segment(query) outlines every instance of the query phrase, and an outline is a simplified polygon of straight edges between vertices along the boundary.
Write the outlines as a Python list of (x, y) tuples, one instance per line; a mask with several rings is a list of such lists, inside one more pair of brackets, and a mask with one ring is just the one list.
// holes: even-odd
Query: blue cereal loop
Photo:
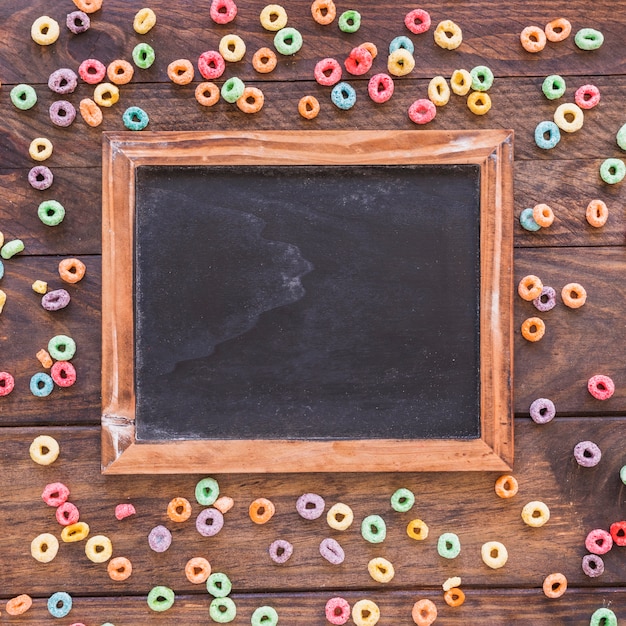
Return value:
[(47, 374), (43, 372), (39, 372), (32, 376), (30, 382), (30, 390), (33, 395), (37, 397), (47, 397), (52, 392), (54, 385), (52, 378)]
[(340, 82), (333, 87), (331, 94), (331, 100), (340, 110), (348, 110), (352, 108), (356, 101), (356, 91), (348, 82)]
[(541, 227), (534, 219), (533, 214), (533, 208), (526, 208), (521, 212), (519, 220), (521, 225), (525, 230), (533, 232), (539, 231)]
[(124, 125), (128, 130), (135, 131), (143, 130), (149, 124), (149, 116), (144, 110), (136, 106), (132, 106), (127, 108), (122, 117)]
[[(547, 150), (555, 147), (559, 142), (561, 137), (559, 127), (552, 121), (542, 121), (536, 127), (534, 136), (536, 144), (539, 148)], [(546, 133), (549, 136), (546, 138)]]
[(1, 260), (0, 263), (0, 279), (2, 279), (4, 275), (4, 265)]
[(48, 599), (47, 606), (49, 613), (56, 618), (62, 618), (68, 615), (72, 607), (72, 598), (67, 592), (56, 592)]
[(411, 55), (414, 54), (414, 45), (412, 41), (408, 37), (404, 36), (396, 36), (391, 42), (389, 46), (389, 54), (391, 54), (397, 50), (402, 48), (408, 51)]

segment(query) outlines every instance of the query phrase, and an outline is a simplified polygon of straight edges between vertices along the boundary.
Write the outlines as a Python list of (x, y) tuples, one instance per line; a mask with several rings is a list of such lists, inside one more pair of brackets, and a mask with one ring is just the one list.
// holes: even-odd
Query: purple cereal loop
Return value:
[(49, 111), (50, 118), (53, 124), (62, 127), (67, 127), (72, 124), (76, 116), (76, 111), (74, 107), (70, 102), (63, 100), (53, 102), (50, 106)]
[(601, 461), (601, 450), (596, 444), (590, 441), (582, 441), (577, 444), (574, 449), (574, 456), (579, 465), (583, 467), (594, 467)]
[(48, 87), (54, 92), (61, 95), (71, 93), (76, 89), (78, 77), (74, 71), (68, 68), (61, 68), (51, 73), (48, 80)]
[(70, 302), (71, 298), (69, 293), (64, 289), (56, 289), (58, 290), (53, 290), (43, 295), (41, 302), (43, 308), (49, 311), (56, 311), (65, 308)]
[(151, 549), (156, 552), (161, 553), (166, 551), (170, 547), (172, 540), (171, 532), (165, 527), (161, 525), (158, 525), (151, 530), (148, 537), (148, 542)]
[(594, 578), (599, 576), (603, 574), (604, 570), (604, 564), (603, 559), (599, 556), (594, 554), (590, 554), (584, 556), (582, 560), (582, 568), (584, 573), (588, 576)]
[(66, 25), (69, 30), (74, 34), (79, 34), (84, 32), (90, 28), (90, 19), (88, 15), (82, 11), (74, 11), (67, 14), (66, 21)]
[(343, 549), (337, 541), (331, 538), (325, 538), (320, 544), (319, 549), (321, 556), (334, 565), (338, 565), (342, 563), (346, 557)]
[(552, 420), (556, 414), (555, 404), (550, 400), (546, 398), (539, 398), (532, 402), (529, 412), (531, 417), (536, 424), (545, 424)]
[(296, 508), (301, 517), (308, 520), (313, 520), (318, 518), (323, 514), (325, 507), (325, 500), (320, 496), (313, 493), (306, 493), (299, 497), (296, 504)]
[[(536, 309), (542, 312), (550, 311), (556, 304), (556, 293), (555, 289), (549, 286), (543, 286), (541, 294), (536, 298), (532, 300), (532, 302)], [(542, 300), (547, 297), (546, 301)]]
[(268, 551), (272, 561), (278, 564), (283, 564), (292, 556), (293, 550), (293, 546), (290, 542), (280, 539), (275, 541), (269, 546)]
[(222, 513), (218, 510), (214, 508), (208, 508), (201, 511), (196, 520), (196, 528), (201, 535), (207, 537), (213, 536), (220, 532), (224, 523), (224, 519)]
[(32, 167), (28, 175), (28, 181), (33, 188), (39, 190), (44, 190), (49, 188), (53, 182), (53, 175), (50, 169), (46, 166), (42, 165)]

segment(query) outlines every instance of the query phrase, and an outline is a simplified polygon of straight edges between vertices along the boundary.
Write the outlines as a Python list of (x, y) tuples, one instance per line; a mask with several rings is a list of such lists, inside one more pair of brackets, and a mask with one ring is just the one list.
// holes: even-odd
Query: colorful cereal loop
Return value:
[(107, 77), (111, 83), (118, 85), (123, 85), (128, 83), (132, 80), (134, 73), (134, 68), (128, 61), (121, 59), (117, 59), (110, 63), (107, 68)]
[(133, 29), (139, 34), (146, 34), (156, 25), (156, 16), (153, 10), (149, 8), (143, 8), (136, 13), (133, 22)]
[(605, 568), (603, 559), (599, 555), (588, 554), (583, 557), (581, 565), (584, 573), (589, 577), (594, 578), (602, 575)]
[(582, 467), (595, 467), (600, 462), (602, 455), (600, 448), (593, 441), (580, 441), (574, 448), (574, 456), (578, 464)]
[(174, 522), (179, 523), (185, 522), (191, 516), (192, 510), (191, 505), (188, 500), (182, 497), (175, 497), (168, 503), (167, 510), (167, 517)]
[(501, 498), (506, 499), (513, 497), (517, 494), (519, 486), (518, 482), (514, 476), (506, 474), (499, 477), (495, 482), (495, 486), (494, 486), (496, 494)]
[(232, 583), (226, 574), (218, 572), (210, 574), (207, 580), (206, 585), (208, 593), (215, 598), (222, 598), (228, 596), (232, 589)]
[(60, 28), (58, 22), (47, 16), (41, 16), (34, 21), (31, 27), (31, 36), (34, 42), (40, 45), (45, 46), (53, 44), (58, 38), (60, 34)]
[(541, 203), (533, 206), (533, 219), (540, 227), (545, 228), (551, 226), (554, 220), (554, 213), (552, 209), (546, 204)]
[(375, 626), (378, 622), (380, 618), (380, 610), (377, 604), (368, 599), (362, 599), (355, 603), (352, 608), (352, 619), (356, 626)]
[(36, 437), (30, 445), (29, 452), (31, 459), (39, 465), (50, 465), (57, 459), (60, 452), (60, 448), (58, 443), (53, 437), (46, 435), (41, 435)]
[(119, 101), (119, 88), (115, 85), (111, 83), (100, 83), (95, 87), (93, 99), (99, 107), (110, 107)]
[(544, 30), (547, 40), (553, 42), (559, 42), (564, 40), (571, 34), (571, 24), (566, 18), (558, 18), (551, 21), (545, 26)]
[(356, 102), (356, 91), (348, 82), (340, 82), (334, 86), (331, 92), (331, 100), (340, 110), (348, 110), (352, 108)]
[(544, 593), (548, 598), (555, 599), (561, 597), (567, 589), (567, 579), (562, 573), (554, 573), (549, 575), (544, 579), (542, 587)]
[(132, 573), (132, 563), (128, 558), (122, 556), (111, 559), (107, 565), (107, 572), (109, 576), (113, 581), (120, 582), (129, 578)]
[(325, 609), (326, 620), (335, 626), (341, 626), (347, 623), (350, 618), (350, 604), (342, 597), (333, 597), (326, 602)]
[(326, 86), (333, 86), (341, 80), (342, 72), (341, 66), (337, 60), (333, 58), (324, 58), (317, 62), (314, 69), (314, 75), (316, 82), (321, 85)]
[(547, 150), (555, 147), (559, 142), (561, 138), (559, 127), (552, 121), (542, 121), (536, 126), (534, 134), (535, 143), (539, 148)]
[(610, 532), (600, 528), (598, 528), (589, 532), (585, 540), (585, 546), (588, 552), (593, 554), (602, 555), (607, 553), (613, 548), (613, 540)]
[(406, 49), (412, 56), (414, 53), (414, 45), (412, 41), (408, 37), (404, 36), (397, 36), (390, 42), (389, 49), (389, 54), (391, 54), (397, 50), (401, 48)]
[(472, 78), (471, 88), (476, 91), (487, 91), (492, 87), (494, 79), (493, 72), (486, 66), (481, 65), (473, 68), (470, 72), (471, 80)]
[(251, 617), (251, 626), (276, 626), (279, 619), (278, 614), (274, 608), (270, 606), (264, 606), (256, 608)]
[(359, 47), (364, 48), (371, 54), (373, 60), (376, 58), (378, 54), (378, 50), (376, 45), (373, 43), (368, 41), (368, 42), (361, 43)]
[(444, 533), (438, 538), (437, 549), (439, 556), (448, 559), (454, 559), (460, 554), (461, 548), (459, 537), (454, 533), (447, 532), (449, 533)]
[(386, 525), (384, 519), (378, 515), (370, 515), (363, 519), (361, 526), (361, 534), (364, 539), (370, 543), (376, 544), (384, 541), (386, 537)]
[(56, 537), (49, 533), (42, 533), (33, 539), (31, 543), (31, 556), (36, 560), (43, 563), (47, 563), (51, 561), (56, 557), (59, 547), (59, 543)]
[(462, 605), (465, 601), (465, 594), (459, 587), (454, 587), (444, 591), (444, 600), (448, 606), (453, 607), (457, 607)]
[(447, 82), (443, 76), (435, 76), (430, 80), (428, 87), (428, 96), (431, 102), (436, 106), (444, 106), (449, 102), (450, 94), (450, 89)]
[(53, 359), (68, 361), (72, 359), (76, 351), (76, 343), (72, 338), (65, 335), (56, 335), (49, 340), (48, 345), (48, 351)]
[(388, 583), (394, 578), (395, 574), (394, 568), (391, 562), (381, 556), (373, 559), (368, 562), (368, 571), (373, 580), (382, 583)]
[(603, 181), (608, 184), (616, 184), (622, 181), (626, 174), (626, 166), (621, 159), (613, 158), (607, 158), (600, 166), (600, 176)]
[(621, 547), (626, 546), (626, 521), (619, 521), (611, 524), (610, 529), (610, 533), (613, 540), (614, 544)]
[(583, 286), (577, 283), (569, 283), (563, 287), (561, 294), (563, 302), (567, 307), (574, 309), (580, 308), (585, 304), (587, 297), (587, 293)]
[(338, 26), (341, 31), (345, 33), (353, 33), (358, 31), (360, 27), (361, 23), (361, 16), (359, 12), (355, 10), (349, 10), (342, 13), (339, 17), (338, 22)]
[(32, 598), (26, 594), (22, 594), (18, 596), (10, 599), (7, 603), (5, 608), (7, 613), (12, 616), (17, 616), (22, 614), (26, 612), (31, 608), (32, 604)]
[(533, 305), (541, 312), (546, 312), (552, 310), (556, 305), (556, 291), (552, 287), (544, 285), (540, 296), (532, 301)]
[(77, 542), (86, 539), (90, 532), (90, 528), (88, 524), (84, 522), (77, 522), (68, 526), (64, 527), (61, 533), (62, 542), (69, 543)]
[(237, 62), (244, 58), (246, 50), (246, 46), (242, 38), (234, 34), (228, 34), (221, 38), (218, 49), (224, 60), (228, 62)]
[(429, 99), (418, 99), (409, 106), (408, 113), (409, 119), (416, 124), (420, 125), (427, 124), (435, 118), (436, 114), (436, 107)]
[(281, 55), (288, 56), (296, 54), (301, 48), (303, 44), (303, 39), (301, 33), (294, 28), (286, 27), (277, 32), (274, 38), (274, 46)]
[(476, 115), (485, 115), (490, 110), (492, 105), (490, 96), (487, 93), (476, 91), (470, 94), (467, 99), (467, 105), (471, 112)]
[(152, 528), (148, 536), (149, 547), (155, 552), (162, 553), (168, 550), (172, 542), (172, 536), (171, 531), (162, 525), (158, 525)]
[(275, 513), (275, 506), (271, 501), (265, 498), (257, 498), (249, 506), (249, 516), (252, 522), (261, 525), (267, 523), (272, 518)]
[(212, 620), (218, 623), (228, 623), (234, 620), (236, 616), (236, 606), (233, 600), (228, 597), (223, 597), (219, 598), (214, 598), (209, 607), (209, 615)]
[(318, 99), (311, 95), (306, 95), (301, 98), (298, 103), (298, 111), (301, 116), (306, 119), (309, 120), (316, 118), (319, 113), (320, 109), (320, 105)]
[(334, 565), (340, 565), (345, 559), (345, 553), (341, 545), (333, 538), (325, 538), (320, 542), (319, 549), (320, 555), (330, 563)]
[(414, 622), (417, 626), (429, 626), (436, 621), (438, 612), (435, 604), (430, 599), (423, 599), (418, 601), (413, 605), (411, 615)]
[(111, 558), (112, 552), (112, 544), (110, 539), (103, 535), (95, 535), (88, 539), (85, 546), (85, 554), (89, 560), (95, 563), (102, 563), (107, 561)]
[(73, 0), (76, 7), (83, 12), (91, 14), (99, 10), (102, 6), (103, 0)]
[(542, 84), (542, 91), (545, 97), (550, 100), (560, 99), (564, 94), (566, 90), (566, 84), (564, 79), (559, 75), (550, 75), (545, 78)]
[(457, 24), (450, 20), (444, 20), (438, 24), (434, 32), (434, 39), (436, 44), (442, 48), (448, 50), (453, 50), (459, 47), (462, 42), (462, 30)]
[(40, 220), (44, 225), (51, 226), (55, 226), (61, 223), (65, 216), (65, 210), (62, 204), (54, 200), (48, 200), (39, 204), (37, 213)]
[(10, 373), (6, 372), (0, 372), (0, 397), (7, 396), (13, 391), (14, 387), (14, 377)]
[(317, 494), (313, 493), (307, 493), (300, 496), (296, 502), (296, 509), (301, 517), (307, 520), (315, 520), (322, 516), (325, 508), (325, 502), (323, 498)]
[(167, 68), (167, 73), (170, 80), (177, 85), (186, 85), (193, 81), (194, 75), (194, 68), (191, 62), (187, 59), (177, 59), (169, 64)]
[(70, 502), (65, 502), (58, 507), (55, 512), (55, 516), (59, 524), (65, 527), (78, 523), (80, 514), (78, 508)]
[(60, 100), (52, 103), (49, 108), (49, 116), (52, 123), (60, 127), (67, 127), (71, 125), (75, 119), (76, 115), (75, 107), (68, 101), (64, 100)]
[(354, 516), (352, 509), (347, 505), (343, 503), (335, 503), (329, 510), (327, 514), (327, 522), (330, 527), (336, 530), (343, 531), (347, 530), (353, 522)]
[(202, 557), (193, 557), (186, 562), (185, 569), (185, 575), (188, 581), (194, 584), (201, 584), (206, 582), (211, 573), (211, 566), (208, 560)]
[(528, 342), (536, 342), (542, 339), (545, 333), (545, 323), (539, 317), (530, 317), (523, 321), (521, 328), (521, 334)]
[(135, 131), (142, 131), (149, 123), (149, 116), (144, 110), (136, 106), (131, 106), (124, 111), (122, 118), (124, 125), (128, 130)]
[(555, 417), (556, 413), (555, 405), (550, 399), (544, 398), (538, 398), (531, 403), (529, 413), (533, 421), (538, 424), (544, 424), (550, 422)]
[(582, 128), (584, 121), (584, 113), (575, 103), (562, 103), (556, 110), (554, 114), (554, 121), (562, 131), (570, 133), (575, 132), (581, 128)]
[(6, 260), (10, 258), (23, 251), (25, 247), (23, 241), (19, 239), (15, 239), (4, 244), (0, 252), (1, 257)]
[(213, 506), (224, 515), (225, 514), (232, 509), (234, 505), (234, 499), (228, 496), (221, 496), (214, 502)]
[(493, 569), (498, 569), (503, 567), (506, 563), (508, 559), (508, 553), (506, 547), (501, 543), (497, 541), (490, 541), (483, 544), (481, 548), (481, 556), (484, 563), (489, 567)]
[(521, 516), (524, 522), (530, 527), (537, 528), (546, 524), (550, 518), (550, 511), (547, 505), (540, 501), (530, 501), (522, 508)]
[(217, 51), (209, 50), (204, 52), (199, 56), (198, 63), (198, 69), (203, 78), (210, 80), (219, 79), (225, 70), (225, 62), (223, 56)]
[(405, 15), (404, 22), (408, 30), (414, 34), (420, 34), (425, 32), (431, 27), (431, 19), (429, 14), (427, 11), (420, 9), (415, 9)]
[(466, 95), (470, 90), (472, 81), (470, 73), (464, 69), (458, 69), (453, 72), (450, 81), (451, 90), (457, 95), (462, 96)]
[(336, 16), (336, 8), (333, 0), (314, 0), (311, 6), (311, 13), (315, 22), (322, 25), (327, 25), (333, 22)]
[(421, 541), (427, 538), (429, 533), (429, 528), (427, 524), (420, 519), (414, 519), (409, 522), (406, 529), (408, 536), (413, 539)]
[(583, 109), (587, 110), (596, 106), (599, 102), (601, 97), (599, 89), (594, 85), (588, 84), (580, 87), (577, 90), (574, 97), (576, 105)]
[(287, 25), (288, 17), (286, 11), (281, 5), (273, 4), (265, 6), (261, 11), (260, 16), (260, 22), (263, 28), (266, 30), (274, 32), (282, 29)]
[(175, 594), (173, 590), (164, 586), (155, 586), (149, 591), (147, 598), (147, 602), (150, 609), (156, 612), (162, 612), (171, 608), (175, 601)]
[(596, 610), (592, 615), (590, 621), (590, 626), (618, 626), (618, 622), (616, 614), (611, 610), (607, 608), (603, 607)]
[(198, 84), (195, 90), (195, 97), (197, 102), (202, 106), (209, 107), (214, 105), (219, 101), (220, 95), (220, 90), (218, 86), (211, 82), (203, 82)]
[(517, 290), (519, 295), (523, 300), (530, 301), (540, 296), (543, 286), (541, 279), (534, 275), (527, 275), (522, 278), (518, 284), (518, 288)]
[(56, 618), (61, 618), (68, 615), (72, 608), (72, 598), (67, 592), (57, 592), (52, 594), (48, 600), (47, 605), (48, 610), (51, 615)]
[(223, 527), (224, 523), (224, 519), (221, 512), (214, 508), (207, 508), (200, 512), (196, 519), (196, 523), (195, 523), (197, 531), (203, 536), (210, 537), (217, 535)]
[(48, 138), (37, 138), (32, 140), (29, 147), (29, 156), (36, 161), (43, 161), (47, 159), (52, 155), (53, 149), (53, 144)]
[(387, 64), (387, 68), (390, 74), (400, 77), (408, 74), (415, 68), (415, 60), (409, 51), (401, 48), (388, 55)]
[(413, 506), (415, 502), (415, 496), (413, 492), (406, 488), (400, 488), (392, 494), (390, 501), (392, 509), (398, 512), (408, 512)]
[(20, 84), (14, 87), (13, 87), (10, 93), (10, 97), (12, 102), (15, 107), (21, 110), (29, 110), (36, 104), (37, 100), (36, 92), (32, 86), (25, 84)]
[(545, 47), (547, 39), (544, 30), (535, 26), (528, 26), (521, 31), (520, 36), (520, 41), (522, 46), (527, 52), (534, 53), (542, 51)]
[(626, 124), (622, 125), (616, 135), (616, 142), (622, 150), (626, 151)]
[(242, 93), (241, 97), (236, 100), (237, 107), (244, 113), (249, 114), (253, 114), (259, 112), (262, 108), (264, 104), (264, 95), (262, 91), (255, 87), (246, 87)]
[(273, 562), (279, 564), (283, 564), (289, 560), (293, 553), (293, 545), (289, 542), (283, 539), (278, 539), (271, 543), (268, 549), (269, 555)]
[(234, 20), (237, 14), (237, 6), (233, 0), (212, 0), (210, 8), (210, 17), (215, 23), (221, 25), (229, 23)]
[(54, 386), (52, 378), (47, 373), (41, 372), (37, 372), (30, 378), (29, 389), (34, 396), (42, 398), (48, 396), (52, 393)]
[(241, 79), (237, 77), (232, 77), (223, 83), (220, 93), (225, 102), (234, 103), (242, 97), (245, 89), (245, 85)]
[(277, 64), (277, 56), (269, 47), (263, 47), (255, 52), (252, 58), (252, 65), (256, 72), (264, 74), (272, 72), (275, 68)]
[(74, 11), (67, 14), (66, 19), (66, 27), (74, 34), (80, 34), (89, 30), (91, 23), (89, 16), (83, 11)]
[(595, 50), (601, 47), (604, 41), (604, 37), (601, 32), (592, 28), (583, 28), (576, 33), (574, 40), (578, 48), (587, 51)]
[(344, 62), (345, 67), (348, 72), (353, 75), (362, 75), (368, 72), (371, 68), (373, 62), (373, 58), (369, 51), (362, 47), (356, 47), (351, 50), (349, 55)]
[(78, 70), (79, 75), (82, 80), (88, 84), (96, 84), (102, 81), (106, 73), (106, 68), (103, 63), (96, 59), (87, 59), (81, 63)]
[(132, 54), (133, 61), (138, 68), (143, 69), (147, 69), (151, 67), (155, 60), (155, 51), (147, 42), (141, 42), (134, 47)]
[(371, 77), (368, 84), (368, 93), (371, 99), (376, 103), (381, 104), (389, 100), (392, 96), (394, 92), (394, 83), (392, 78), (388, 74), (380, 73)]
[(91, 127), (97, 127), (103, 122), (103, 114), (101, 109), (91, 98), (85, 98), (80, 101), (79, 110), (82, 117), (86, 124)]

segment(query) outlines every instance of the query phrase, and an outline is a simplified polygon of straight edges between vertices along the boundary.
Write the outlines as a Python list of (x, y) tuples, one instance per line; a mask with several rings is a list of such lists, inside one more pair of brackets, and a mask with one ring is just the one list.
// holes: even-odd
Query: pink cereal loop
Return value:
[(429, 13), (421, 9), (416, 9), (406, 14), (404, 21), (405, 25), (409, 31), (415, 34), (420, 34), (428, 31), (431, 25), (431, 19)]
[(340, 64), (335, 58), (326, 58), (319, 61), (316, 65), (314, 71), (314, 77), (318, 84), (325, 86), (331, 86), (336, 84), (341, 79), (342, 71)]
[(210, 16), (213, 21), (218, 24), (226, 24), (234, 20), (237, 14), (237, 6), (233, 0), (213, 0), (210, 7)]
[(380, 73), (371, 77), (371, 78), (368, 84), (368, 93), (371, 99), (375, 102), (381, 104), (389, 100), (392, 96), (394, 92), (394, 83), (392, 78), (388, 74)]
[(331, 624), (339, 626), (345, 624), (350, 618), (350, 605), (343, 597), (335, 597), (328, 600), (325, 607), (325, 612), (326, 618)]
[(408, 113), (410, 120), (417, 124), (426, 124), (433, 120), (436, 114), (436, 106), (428, 99), (417, 99), (410, 107)]
[(115, 511), (115, 515), (116, 519), (121, 520), (133, 515), (136, 514), (136, 509), (132, 504), (128, 503), (121, 503), (116, 506)]
[(43, 501), (49, 506), (58, 507), (68, 500), (70, 492), (67, 486), (59, 482), (47, 484), (43, 490), (42, 497)]
[(349, 55), (344, 62), (345, 67), (348, 72), (353, 75), (361, 75), (366, 73), (372, 68), (373, 58), (369, 50), (363, 47), (357, 47), (352, 49)]
[(590, 109), (596, 106), (600, 100), (600, 91), (595, 85), (587, 84), (579, 87), (575, 93), (575, 103), (582, 109)]
[(602, 401), (607, 400), (614, 394), (615, 388), (614, 382), (610, 377), (603, 375), (595, 375), (590, 378), (587, 385), (589, 393), (595, 398)]
[(589, 532), (585, 540), (585, 547), (591, 554), (602, 555), (610, 551), (613, 546), (613, 539), (610, 533), (603, 529), (595, 529)]

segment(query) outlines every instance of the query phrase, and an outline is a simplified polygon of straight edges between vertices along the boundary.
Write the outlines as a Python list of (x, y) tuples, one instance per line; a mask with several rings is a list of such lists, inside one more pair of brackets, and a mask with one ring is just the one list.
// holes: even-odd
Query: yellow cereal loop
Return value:
[(481, 548), (481, 556), (485, 564), (492, 569), (498, 569), (504, 566), (508, 559), (508, 553), (506, 548), (502, 543), (495, 541), (488, 541)]
[(42, 295), (46, 293), (48, 287), (47, 282), (40, 280), (36, 280), (32, 285), (32, 290), (37, 293), (42, 294)]
[(153, 10), (149, 8), (143, 8), (134, 16), (133, 29), (139, 34), (146, 34), (153, 28), (156, 23), (156, 16)]
[(119, 100), (119, 89), (116, 85), (109, 83), (100, 83), (95, 87), (93, 99), (97, 105), (105, 107), (110, 107)]
[(56, 557), (59, 547), (59, 543), (56, 537), (49, 533), (43, 533), (34, 538), (31, 543), (31, 554), (33, 558), (42, 563), (47, 563), (51, 561)]
[(380, 609), (374, 602), (368, 599), (358, 600), (353, 606), (352, 611), (352, 617), (353, 621), (356, 626), (373, 626), (378, 623), (380, 616)]
[(462, 42), (462, 33), (461, 29), (457, 24), (450, 20), (444, 20), (438, 24), (434, 32), (434, 39), (436, 44), (442, 48), (449, 50), (453, 50), (459, 47)]
[(36, 161), (43, 161), (47, 159), (52, 155), (53, 145), (49, 139), (45, 138), (36, 138), (31, 141), (29, 148), (29, 154), (32, 159)]
[(407, 528), (407, 533), (410, 538), (417, 540), (423, 540), (427, 538), (429, 532), (429, 528), (426, 523), (419, 519), (414, 519), (408, 523)]
[(389, 583), (393, 578), (395, 574), (393, 565), (386, 559), (378, 556), (377, 558), (371, 559), (368, 564), (368, 571), (371, 577), (376, 581), (382, 583)]
[(521, 514), (523, 521), (528, 525), (535, 528), (540, 527), (547, 523), (550, 517), (550, 511), (546, 504), (540, 501), (533, 501), (526, 504), (523, 508)]
[(387, 66), (389, 73), (395, 76), (403, 76), (409, 74), (414, 69), (415, 61), (411, 53), (406, 48), (400, 48), (388, 56)]
[(32, 460), (41, 465), (50, 465), (56, 460), (59, 454), (60, 450), (58, 443), (53, 437), (45, 435), (40, 435), (34, 439), (30, 446), (29, 451)]
[(472, 79), (469, 71), (462, 69), (458, 69), (453, 72), (450, 82), (451, 90), (457, 95), (464, 96), (470, 91)]
[(444, 106), (448, 103), (450, 96), (450, 89), (447, 82), (443, 76), (435, 76), (430, 82), (428, 88), (428, 98), (437, 106)]
[(225, 61), (232, 62), (238, 62), (245, 56), (246, 48), (244, 41), (238, 35), (230, 34), (225, 36), (220, 40), (219, 51)]
[(461, 578), (458, 576), (448, 578), (443, 584), (442, 587), (444, 591), (448, 591), (451, 589), (460, 587), (462, 583)]
[(468, 96), (467, 105), (471, 112), (477, 115), (484, 115), (491, 109), (491, 98), (486, 92), (475, 91)]
[(6, 303), (7, 298), (6, 293), (2, 290), (0, 290), (0, 314), (1, 314)]
[(53, 19), (47, 16), (41, 16), (34, 21), (31, 27), (31, 37), (38, 45), (49, 45), (55, 43), (60, 34), (59, 24)]
[(341, 503), (335, 503), (329, 510), (327, 514), (327, 522), (330, 527), (336, 530), (343, 531), (347, 530), (353, 522), (354, 517), (352, 509), (348, 505)]
[(102, 563), (107, 561), (112, 555), (112, 544), (110, 539), (103, 535), (96, 535), (87, 540), (85, 547), (85, 552), (88, 559), (95, 563)]
[(88, 536), (90, 529), (88, 524), (84, 522), (78, 522), (64, 527), (61, 533), (61, 537), (62, 541), (67, 543), (71, 542), (75, 542), (83, 540)]
[(554, 121), (559, 128), (565, 132), (572, 133), (582, 128), (584, 120), (584, 114), (581, 108), (577, 105), (573, 103), (565, 103), (556, 108), (554, 115)]
[(271, 4), (263, 8), (260, 14), (260, 21), (263, 28), (269, 31), (278, 31), (286, 26), (288, 19), (287, 13), (282, 6), (275, 4)]

